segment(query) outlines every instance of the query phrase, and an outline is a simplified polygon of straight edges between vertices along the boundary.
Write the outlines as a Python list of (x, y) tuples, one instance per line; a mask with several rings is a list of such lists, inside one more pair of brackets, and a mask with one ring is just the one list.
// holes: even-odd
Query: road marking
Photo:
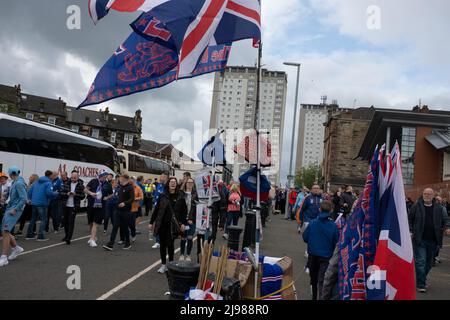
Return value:
[[(129, 285), (133, 282), (152, 270), (161, 263), (161, 259), (159, 260), (130, 278), (96, 299), (97, 300), (105, 300), (107, 299), (116, 293)], [(174, 251), (175, 254), (179, 252), (181, 248), (179, 248)], [(197, 237), (196, 236), (193, 240), (194, 243), (197, 239)]]
[[(47, 249), (63, 245), (65, 244), (65, 242), (61, 242), (56, 244), (55, 244), (39, 248), (27, 251), (25, 251), (18, 256), (20, 256), (35, 252), (41, 251)], [(72, 240), (70, 241), (73, 242), (85, 239), (90, 238), (90, 235), (82, 237)], [(140, 221), (139, 225), (149, 222), (149, 220), (146, 220), (141, 222)]]
[[(65, 244), (63, 245), (67, 244), (64, 242), (60, 242), (62, 243), (59, 243), (51, 245), (44, 247), (39, 248), (27, 251), (25, 251), (18, 256), (20, 256), (28, 254), (35, 252), (41, 251), (46, 249), (62, 245)], [(90, 238), (90, 236), (91, 235), (75, 239), (70, 242), (73, 242), (85, 239)]]

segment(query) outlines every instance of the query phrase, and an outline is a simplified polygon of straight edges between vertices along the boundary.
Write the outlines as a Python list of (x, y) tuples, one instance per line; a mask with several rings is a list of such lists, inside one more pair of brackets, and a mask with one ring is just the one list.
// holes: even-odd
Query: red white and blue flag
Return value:
[(415, 299), (414, 262), (412, 241), (410, 235), (407, 213), (404, 186), (402, 174), (402, 165), (399, 146), (396, 142), (391, 155), (388, 153), (382, 166), (380, 166), (379, 176), (380, 204), (379, 217), (380, 227), (379, 236), (375, 259), (372, 270), (372, 273), (369, 279), (368, 298), (372, 300), (410, 300)]
[(353, 212), (348, 218), (342, 231), (339, 246), (339, 288), (340, 298), (344, 300), (406, 300), (415, 299), (414, 264), (412, 243), (409, 230), (399, 147), (396, 143), (391, 154), (387, 153), (385, 146), (375, 151), (364, 190)]
[(132, 25), (134, 31), (100, 70), (85, 100), (79, 107), (101, 103), (111, 99), (162, 86), (178, 79), (188, 78), (211, 72), (222, 71), (226, 66), (232, 42), (250, 38), (261, 39), (260, 17), (260, 0), (90, 0), (89, 5), (91, 15), (95, 22), (107, 15), (110, 9), (124, 12), (145, 11)]

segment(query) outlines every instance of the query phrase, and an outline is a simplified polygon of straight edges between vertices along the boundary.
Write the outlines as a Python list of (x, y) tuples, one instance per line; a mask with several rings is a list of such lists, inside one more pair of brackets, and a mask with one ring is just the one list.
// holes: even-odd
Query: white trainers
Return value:
[(1, 267), (5, 266), (9, 264), (9, 262), (7, 258), (8, 257), (2, 257), (4, 256), (0, 257), (0, 267)]
[(93, 248), (97, 247), (96, 241), (92, 240), (91, 240), (89, 245), (92, 249)]
[(190, 262), (192, 261), (190, 256), (188, 255), (189, 256), (185, 256), (185, 261)]
[(124, 243), (125, 242), (121, 240), (116, 243), (119, 245), (123, 245)]
[(167, 272), (167, 268), (166, 265), (161, 265), (161, 266), (157, 271), (158, 273), (163, 274), (166, 272)]
[(186, 256), (182, 255), (179, 257), (179, 261), (185, 261), (185, 257)]
[(154, 249), (159, 249), (160, 248), (160, 244), (159, 243), (155, 243), (152, 247)]
[(227, 240), (228, 240), (228, 234), (224, 233), (223, 236), (224, 239)]
[(11, 261), (16, 259), (24, 250), (23, 248), (17, 245), (16, 247), (11, 250), (11, 253), (9, 257), (8, 256), (8, 260), (10, 260)]
[(136, 242), (136, 237), (131, 237), (131, 241), (134, 242)]

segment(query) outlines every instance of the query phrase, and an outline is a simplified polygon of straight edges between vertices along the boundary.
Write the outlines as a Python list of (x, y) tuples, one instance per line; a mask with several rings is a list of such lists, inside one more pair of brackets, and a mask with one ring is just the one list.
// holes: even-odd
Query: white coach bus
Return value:
[(160, 173), (166, 172), (170, 175), (174, 175), (174, 170), (167, 162), (140, 154), (131, 151), (118, 149), (117, 151), (119, 159), (120, 165), (120, 172), (125, 173), (131, 176), (143, 176), (145, 180), (150, 178), (152, 181), (156, 178), (159, 180)]
[(65, 129), (35, 122), (20, 118), (0, 113), (0, 171), (6, 172), (10, 166), (15, 165), (21, 168), (23, 177), (27, 182), (29, 176), (34, 173), (42, 176), (46, 170), (53, 170), (70, 173), (74, 170), (78, 171), (85, 185), (92, 179), (96, 177), (98, 172), (102, 169), (114, 174), (118, 173), (120, 169), (116, 150), (113, 146), (105, 142), (77, 134)]

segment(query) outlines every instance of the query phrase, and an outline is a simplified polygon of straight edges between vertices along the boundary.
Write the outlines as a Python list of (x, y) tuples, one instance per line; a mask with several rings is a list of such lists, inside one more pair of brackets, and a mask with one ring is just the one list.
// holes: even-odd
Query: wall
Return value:
[(357, 156), (370, 124), (370, 120), (352, 119), (352, 112), (346, 112), (332, 118), (328, 124), (325, 134), (324, 157), (324, 170), (325, 184), (330, 183), (331, 191), (336, 188), (345, 184), (350, 184), (359, 189), (364, 186), (369, 166), (368, 162), (360, 160), (354, 160)]
[(441, 182), (442, 180), (442, 172), (443, 156), (442, 152), (435, 149), (430, 143), (425, 140), (425, 136), (432, 134), (432, 128), (424, 127), (417, 127), (416, 136), (416, 151), (415, 156), (414, 179), (414, 186), (423, 185)]

